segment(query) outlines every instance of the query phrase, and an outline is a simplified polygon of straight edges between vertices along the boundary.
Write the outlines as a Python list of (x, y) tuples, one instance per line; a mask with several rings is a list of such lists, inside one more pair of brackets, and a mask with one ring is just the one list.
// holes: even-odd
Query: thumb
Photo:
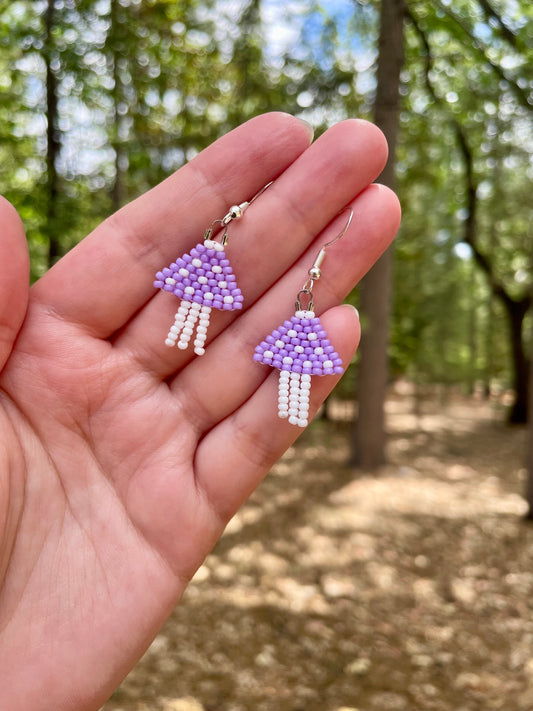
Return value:
[(21, 219), (13, 206), (0, 195), (0, 370), (3, 368), (11, 352), (15, 340), (25, 317), (29, 294), (29, 258), (25, 234)]

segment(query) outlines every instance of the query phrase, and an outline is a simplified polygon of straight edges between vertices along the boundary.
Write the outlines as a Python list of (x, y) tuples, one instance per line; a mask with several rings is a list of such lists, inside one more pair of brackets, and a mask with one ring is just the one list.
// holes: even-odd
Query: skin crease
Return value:
[[(229, 520), (301, 430), (277, 418), (277, 371), (252, 361), (253, 347), (293, 312), (294, 300), (321, 245), (341, 231), (347, 214), (337, 214), (350, 203), (355, 215), (347, 234), (329, 249), (315, 291), (316, 311), (343, 361), (349, 362), (359, 341), (359, 323), (352, 307), (337, 305), (389, 245), (398, 227), (400, 211), (394, 194), (374, 183), (388, 156), (384, 137), (373, 125), (352, 119), (333, 126), (310, 147), (307, 125), (283, 113), (258, 116), (216, 142), (174, 175), (108, 219), (29, 289), (27, 252), (21, 221), (7, 201), (0, 201), (0, 559), (0, 708), (12, 711), (93, 711), (100, 707), (147, 648)], [(230, 205), (249, 199), (270, 180), (275, 181), (231, 227), (227, 253), (245, 298), (244, 312), (213, 313), (204, 357), (163, 345), (178, 302), (175, 297), (153, 290), (153, 274), (200, 241), (205, 227), (225, 214)], [(312, 379), (311, 416), (339, 379), (337, 375)]]

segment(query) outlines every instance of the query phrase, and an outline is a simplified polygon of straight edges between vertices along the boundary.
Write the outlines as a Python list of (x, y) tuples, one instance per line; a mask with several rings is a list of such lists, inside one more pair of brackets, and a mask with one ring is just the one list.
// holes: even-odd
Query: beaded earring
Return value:
[[(308, 278), (301, 290), (297, 293), (295, 314), (267, 336), (255, 349), (253, 360), (268, 365), (279, 370), (278, 396), (278, 417), (287, 418), (289, 423), (303, 428), (308, 424), (311, 375), (343, 374), (344, 370), (342, 360), (331, 344), (319, 318), (314, 313), (313, 288), (314, 284), (321, 276), (320, 267), (325, 257), (326, 249), (340, 239), (347, 232), (353, 217), (353, 210), (348, 207), (350, 214), (348, 221), (341, 233), (322, 247), (308, 273)], [(301, 296), (309, 297), (307, 309), (302, 309)]]
[[(271, 183), (267, 183), (251, 200), (232, 206), (222, 219), (215, 220), (205, 232), (203, 243), (198, 243), (190, 252), (183, 255), (167, 267), (156, 273), (155, 287), (173, 294), (182, 300), (166, 338), (165, 345), (185, 350), (188, 346), (196, 326), (196, 336), (194, 340), (194, 352), (198, 355), (205, 354), (205, 344), (212, 308), (226, 311), (243, 309), (243, 295), (237, 285), (235, 275), (224, 250), (228, 240), (228, 226), (230, 222), (241, 218), (246, 210)], [(217, 224), (225, 229), (220, 242), (213, 240), (213, 233)]]

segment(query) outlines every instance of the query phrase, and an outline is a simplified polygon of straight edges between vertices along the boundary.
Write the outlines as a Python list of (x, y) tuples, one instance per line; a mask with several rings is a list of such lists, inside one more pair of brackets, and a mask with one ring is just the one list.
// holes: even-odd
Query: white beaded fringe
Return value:
[(198, 320), (197, 333), (194, 342), (194, 352), (198, 355), (202, 355), (206, 352), (204, 347), (207, 336), (207, 331), (210, 319), (211, 307), (194, 302), (182, 301), (176, 314), (174, 324), (172, 325), (165, 341), (165, 345), (171, 347), (176, 345), (183, 350), (187, 348), (194, 332), (194, 328)]
[(279, 375), (278, 394), (278, 416), (281, 418), (288, 418), (289, 423), (303, 428), (307, 426), (309, 413), (309, 401), (311, 382), (311, 376), (307, 374), (303, 374), (281, 370)]

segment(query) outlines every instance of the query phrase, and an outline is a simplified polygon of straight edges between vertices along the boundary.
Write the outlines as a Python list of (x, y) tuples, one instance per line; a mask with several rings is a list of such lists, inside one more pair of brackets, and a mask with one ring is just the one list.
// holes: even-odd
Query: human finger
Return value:
[(0, 347), (0, 370), (3, 368), (12, 349), (14, 341), (21, 327), (26, 311), (29, 292), (29, 257), (24, 228), (20, 218), (14, 207), (6, 200), (0, 196)]
[[(375, 179), (382, 169), (387, 155), (386, 144), (382, 133), (374, 126), (365, 121), (349, 120), (333, 126), (293, 163), (285, 171), (249, 210), (232, 231), (226, 255), (230, 260), (245, 298), (244, 309), (249, 306), (296, 261), (311, 241), (349, 201)], [(141, 365), (163, 379), (192, 359), (192, 348), (185, 352), (165, 345), (165, 339), (180, 303), (172, 294), (160, 293), (155, 296), (137, 315), (114, 343), (116, 348), (126, 348)], [(208, 334), (210, 340), (232, 321), (232, 315), (212, 309)]]
[[(287, 420), (277, 417), (278, 371), (271, 371), (253, 395), (239, 408), (205, 436), (198, 448), (195, 461), (195, 480), (213, 509), (223, 521), (229, 520), (260, 482), (273, 464), (303, 431), (299, 427), (288, 424)], [(355, 310), (345, 305), (334, 308), (322, 315), (321, 322), (344, 362), (349, 363), (356, 349), (360, 334), (359, 322)], [(310, 394), (310, 417), (314, 415), (323, 401), (340, 379), (340, 375), (313, 377)]]
[(153, 274), (190, 246), (213, 220), (223, 215), (226, 208), (237, 200), (249, 199), (267, 182), (275, 178), (309, 145), (310, 132), (304, 123), (287, 114), (271, 113), (252, 119), (220, 139), (163, 182), (107, 219), (92, 233), (62, 259), (34, 286), (33, 297), (46, 305), (61, 319), (78, 324), (95, 337), (107, 338), (118, 329), (153, 296)]
[[(321, 245), (335, 235), (344, 218), (341, 214), (325, 232), (317, 237), (297, 263), (259, 300), (212, 343), (204, 356), (196, 359), (179, 372), (171, 383), (172, 392), (187, 406), (188, 417), (200, 436), (233, 412), (255, 392), (267, 373), (252, 360), (255, 346), (269, 333), (292, 315), (296, 294), (306, 280), (308, 271)], [(398, 228), (400, 217), (399, 203), (394, 193), (383, 186), (374, 184), (368, 187), (351, 205), (355, 215), (349, 229), (341, 240), (327, 249), (321, 277), (314, 289), (317, 314), (338, 304), (371, 267), (391, 242)]]

